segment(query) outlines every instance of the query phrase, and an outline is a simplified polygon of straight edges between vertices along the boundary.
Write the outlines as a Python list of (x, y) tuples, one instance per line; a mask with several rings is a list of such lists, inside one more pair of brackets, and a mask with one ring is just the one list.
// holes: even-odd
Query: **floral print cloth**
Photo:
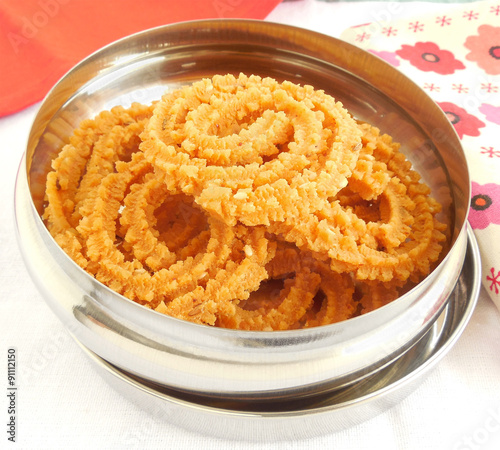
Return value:
[(495, 303), (500, 309), (500, 0), (459, 4), (443, 13), (428, 13), (408, 19), (391, 20), (390, 12), (381, 16), (387, 19), (347, 29), (340, 37), (345, 40), (373, 53), (402, 71), (428, 93), (445, 112), (461, 140), (468, 161), (472, 183), (469, 222), (475, 233), (480, 248), (482, 264), (482, 283)]

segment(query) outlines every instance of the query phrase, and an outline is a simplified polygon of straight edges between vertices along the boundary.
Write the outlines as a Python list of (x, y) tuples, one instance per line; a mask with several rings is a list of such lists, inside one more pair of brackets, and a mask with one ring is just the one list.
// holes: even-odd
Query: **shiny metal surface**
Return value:
[[(20, 245), (29, 271), (48, 304), (77, 339), (86, 347), (107, 361), (130, 373), (177, 390), (213, 397), (267, 401), (283, 397), (304, 397), (344, 386), (372, 374), (402, 355), (426, 333), (444, 308), (460, 274), (467, 246), (466, 219), (469, 203), (469, 178), (465, 158), (457, 136), (445, 115), (426, 94), (394, 68), (372, 55), (336, 39), (297, 28), (257, 21), (237, 20), (211, 20), (170, 25), (134, 35), (102, 49), (71, 70), (47, 95), (34, 121), (16, 185), (16, 216)], [(134, 101), (147, 102), (159, 98), (164, 91), (205, 76), (241, 71), (271, 76), (321, 88), (336, 97), (358, 118), (372, 123), (393, 136), (425, 179), (444, 206), (442, 218), (449, 226), (449, 247), (440, 265), (419, 285), (396, 301), (372, 313), (341, 323), (315, 329), (265, 333), (216, 329), (177, 320), (144, 308), (115, 293), (95, 280), (73, 263), (51, 238), (39, 216), (43, 206), (45, 178), (52, 159), (80, 121), (117, 104), (127, 105)]]
[(361, 423), (390, 408), (414, 391), (437, 364), (450, 350), (462, 334), (472, 314), (479, 295), (481, 285), (479, 253), (473, 233), (469, 229), (469, 240), (465, 262), (458, 281), (443, 312), (419, 342), (403, 356), (377, 373), (344, 389), (308, 398), (262, 405), (254, 402), (234, 402), (183, 395), (132, 376), (114, 367), (87, 349), (83, 349), (100, 375), (116, 390), (159, 420), (164, 420), (192, 431), (228, 439), (267, 441), (289, 439), (302, 439), (338, 431)]

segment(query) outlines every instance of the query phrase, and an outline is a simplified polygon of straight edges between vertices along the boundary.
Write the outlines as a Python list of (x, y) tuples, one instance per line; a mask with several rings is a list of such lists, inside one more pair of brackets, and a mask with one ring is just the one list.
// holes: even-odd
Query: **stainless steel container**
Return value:
[(448, 300), (446, 307), (425, 335), (408, 351), (395, 361), (372, 375), (343, 388), (312, 397), (262, 403), (251, 401), (230, 401), (183, 394), (136, 377), (121, 370), (105, 361), (90, 350), (83, 348), (97, 372), (112, 388), (144, 410), (154, 419), (167, 422), (194, 432), (227, 439), (265, 442), (304, 439), (341, 431), (370, 419), (396, 405), (407, 396), (413, 393), (453, 347), (464, 331), (474, 311), (481, 286), (479, 251), (473, 233), (469, 227), (468, 234), (469, 238), (465, 262), (458, 281)]
[[(242, 20), (210, 20), (169, 25), (140, 33), (111, 44), (84, 60), (62, 78), (44, 100), (34, 121), (16, 185), (16, 215), (20, 246), (30, 273), (48, 304), (79, 342), (104, 360), (127, 372), (177, 391), (215, 398), (269, 402), (277, 399), (315, 396), (353, 383), (376, 372), (403, 355), (429, 330), (447, 303), (461, 272), (467, 247), (466, 219), (470, 192), (467, 164), (457, 135), (443, 112), (421, 89), (395, 69), (375, 56), (339, 40), (298, 28), (258, 21)], [(402, 149), (433, 190), (433, 194), (444, 206), (441, 219), (449, 225), (448, 247), (440, 264), (429, 276), (401, 298), (371, 313), (340, 323), (312, 329), (277, 332), (248, 332), (220, 329), (184, 322), (149, 310), (113, 292), (80, 269), (55, 243), (41, 220), (46, 175), (51, 161), (80, 121), (118, 104), (127, 106), (134, 101), (145, 103), (160, 97), (164, 91), (216, 73), (253, 73), (315, 86), (338, 98), (358, 118), (374, 124), (402, 144)]]

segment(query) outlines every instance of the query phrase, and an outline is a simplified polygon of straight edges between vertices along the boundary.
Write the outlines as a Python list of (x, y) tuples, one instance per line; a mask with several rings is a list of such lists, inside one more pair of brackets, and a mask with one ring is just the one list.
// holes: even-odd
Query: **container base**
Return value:
[(399, 359), (367, 378), (346, 388), (314, 397), (263, 404), (246, 401), (233, 401), (210, 399), (183, 394), (162, 386), (156, 385), (120, 370), (80, 344), (86, 355), (92, 360), (97, 371), (112, 387), (158, 419), (197, 433), (228, 439), (252, 441), (273, 441), (309, 438), (338, 431), (358, 424), (371, 418), (395, 405), (415, 389), (457, 341), (471, 317), (478, 298), (480, 287), (480, 261), (478, 248), (472, 231), (469, 227), (467, 254), (459, 279), (441, 315), (421, 340)]

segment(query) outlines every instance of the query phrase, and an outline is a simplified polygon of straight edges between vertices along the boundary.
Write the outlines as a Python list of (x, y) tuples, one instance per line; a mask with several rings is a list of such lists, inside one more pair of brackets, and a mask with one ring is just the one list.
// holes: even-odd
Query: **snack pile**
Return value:
[(241, 74), (215, 76), (167, 93), (152, 106), (134, 104), (129, 108), (117, 107), (82, 122), (54, 161), (47, 178), (44, 220), (52, 236), (74, 261), (101, 282), (127, 298), (167, 315), (201, 324), (247, 330), (284, 330), (319, 326), (341, 321), (373, 310), (397, 298), (406, 289), (427, 275), (440, 256), (447, 227), (436, 218), (442, 206), (430, 196), (430, 190), (391, 138), (373, 126), (355, 121), (339, 101), (312, 87)]

